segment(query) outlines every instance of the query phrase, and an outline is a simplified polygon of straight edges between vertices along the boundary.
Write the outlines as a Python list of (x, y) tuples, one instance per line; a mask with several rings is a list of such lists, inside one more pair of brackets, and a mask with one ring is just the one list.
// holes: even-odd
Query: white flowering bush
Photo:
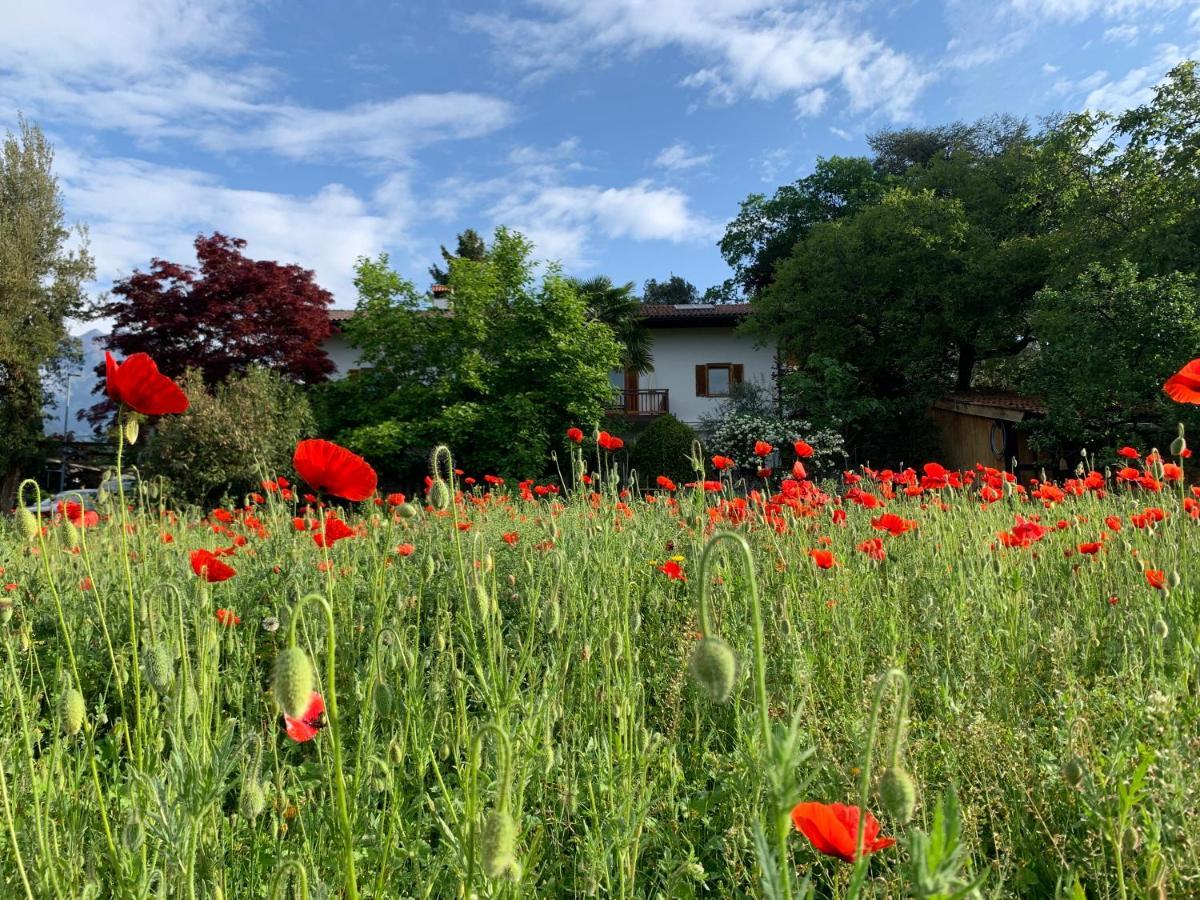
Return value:
[(846, 457), (843, 438), (832, 430), (818, 430), (805, 420), (768, 415), (760, 412), (734, 411), (715, 421), (707, 422), (705, 446), (710, 455), (717, 454), (732, 458), (739, 467), (750, 468), (759, 465), (753, 450), (757, 441), (766, 441), (776, 449), (776, 464), (790, 466), (794, 458), (793, 445), (796, 440), (804, 440), (814, 449), (813, 457), (804, 461), (806, 469), (814, 476), (830, 476), (841, 470)]

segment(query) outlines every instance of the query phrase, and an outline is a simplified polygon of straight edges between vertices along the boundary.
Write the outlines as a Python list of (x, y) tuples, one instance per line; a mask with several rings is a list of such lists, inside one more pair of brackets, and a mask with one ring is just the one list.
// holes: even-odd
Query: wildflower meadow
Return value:
[[(176, 509), (154, 484), (123, 479), (145, 418), (182, 412), (188, 397), (143, 354), (108, 363), (107, 395), (119, 405), (117, 489), (97, 505), (63, 502), (49, 515), (25, 510), (42, 498), (27, 481), (15, 516), (0, 523), (0, 894), (6, 897), (902, 897), (1183, 897), (1200, 895), (1200, 594), (1200, 506), (1184, 433), (1168, 448), (1122, 447), (1115, 467), (1081, 457), (1075, 478), (1024, 483), (1000, 469), (948, 470), (935, 462), (887, 471), (864, 467), (823, 482), (808, 478), (805, 442), (782, 449), (760, 440), (750, 461), (694, 452), (692, 483), (629, 471), (621, 439), (579, 424), (553, 478), (515, 483), (456, 468), (452, 447), (434, 450), (423, 494), (381, 493), (370, 462), (326, 440), (301, 440), (290, 472), (264, 472), (260, 491), (214, 509)], [(1200, 359), (1167, 383), (1168, 395), (1184, 404), (1200, 401)], [(795, 461), (769, 472), (765, 460), (783, 450)]]

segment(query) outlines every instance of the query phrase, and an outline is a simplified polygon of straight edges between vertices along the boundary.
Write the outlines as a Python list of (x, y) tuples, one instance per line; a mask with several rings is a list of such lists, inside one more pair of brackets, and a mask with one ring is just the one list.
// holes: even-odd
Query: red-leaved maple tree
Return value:
[[(251, 259), (242, 253), (247, 241), (217, 233), (194, 240), (198, 264), (194, 267), (154, 258), (148, 272), (137, 271), (115, 284), (101, 312), (115, 323), (105, 346), (120, 358), (145, 351), (165, 375), (178, 379), (188, 367), (200, 370), (207, 385), (216, 384), (255, 365), (267, 367), (298, 383), (309, 384), (325, 381), (335, 368), (321, 346), (332, 330), (326, 309), (334, 298), (314, 281), (314, 273), (297, 265)], [(85, 416), (95, 424), (106, 419), (113, 406), (107, 401), (92, 407)], [(105, 391), (102, 380), (97, 392)]]

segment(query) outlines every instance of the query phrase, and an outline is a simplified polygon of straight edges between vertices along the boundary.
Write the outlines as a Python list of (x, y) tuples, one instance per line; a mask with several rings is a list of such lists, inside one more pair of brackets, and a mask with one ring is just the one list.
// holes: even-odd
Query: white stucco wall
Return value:
[(359, 366), (359, 352), (348, 344), (344, 334), (337, 331), (323, 342), (323, 348), (337, 369), (332, 377), (336, 379), (344, 377), (351, 370)]
[(694, 367), (699, 364), (716, 363), (742, 364), (744, 368), (744, 381), (756, 383), (771, 389), (775, 358), (774, 345), (758, 347), (752, 339), (735, 333), (733, 326), (652, 328), (654, 371), (639, 376), (639, 389), (667, 389), (669, 411), (684, 422), (695, 425), (703, 414), (711, 412), (723, 402), (723, 398), (697, 397)]

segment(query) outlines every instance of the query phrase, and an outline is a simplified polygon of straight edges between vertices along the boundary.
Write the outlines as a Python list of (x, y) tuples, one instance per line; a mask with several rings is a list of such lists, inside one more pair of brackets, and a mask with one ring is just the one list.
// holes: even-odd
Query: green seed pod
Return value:
[(445, 511), (450, 507), (452, 499), (451, 491), (448, 484), (439, 476), (434, 479), (430, 488), (429, 495), (430, 504), (436, 511)]
[(39, 533), (37, 518), (33, 513), (24, 507), (19, 507), (16, 514), (20, 530), (25, 539), (31, 542), (35, 542), (37, 540)]
[(901, 768), (892, 766), (885, 769), (878, 787), (883, 806), (896, 821), (906, 825), (911, 819), (916, 805), (916, 789), (911, 777)]
[(545, 630), (551, 634), (555, 634), (558, 630), (561, 620), (561, 607), (557, 598), (552, 598), (544, 605), (542, 613), (542, 623)]
[(1082, 760), (1076, 756), (1067, 762), (1062, 769), (1062, 774), (1067, 783), (1073, 787), (1077, 787), (1083, 782), (1086, 772), (1085, 766)]
[(167, 694), (172, 686), (174, 675), (174, 667), (170, 652), (164, 644), (158, 642), (147, 645), (144, 659), (144, 667), (147, 680), (155, 690), (161, 695)]
[(265, 807), (265, 795), (261, 785), (255, 777), (247, 780), (243, 783), (239, 801), (239, 812), (242, 817), (252, 822), (260, 815)]
[(736, 675), (736, 657), (731, 647), (721, 637), (705, 637), (697, 643), (691, 655), (689, 665), (692, 677), (715, 703), (724, 703), (731, 697)]
[(83, 726), (86, 713), (85, 701), (81, 693), (73, 688), (67, 688), (60, 697), (57, 710), (60, 726), (67, 736), (73, 736), (79, 733)]
[(507, 875), (516, 864), (515, 848), (517, 835), (516, 823), (506, 810), (493, 810), (484, 823), (481, 834), (481, 857), (484, 871), (489, 878), (496, 879)]
[(306, 709), (314, 689), (315, 676), (312, 665), (305, 652), (295, 645), (290, 645), (279, 652), (276, 657), (273, 676), (273, 691), (277, 704), (284, 713), (293, 718), (300, 718)]

